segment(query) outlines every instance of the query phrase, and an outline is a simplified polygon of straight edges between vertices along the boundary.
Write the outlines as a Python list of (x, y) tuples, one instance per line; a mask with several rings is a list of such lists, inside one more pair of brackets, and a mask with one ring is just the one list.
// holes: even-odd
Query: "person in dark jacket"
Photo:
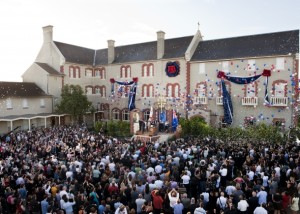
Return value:
[(254, 213), (252, 212), (256, 209), (255, 208), (259, 206), (258, 199), (257, 195), (256, 197), (256, 192), (254, 191), (252, 191), (252, 197), (250, 197), (247, 201), (249, 205), (248, 209), (248, 213)]

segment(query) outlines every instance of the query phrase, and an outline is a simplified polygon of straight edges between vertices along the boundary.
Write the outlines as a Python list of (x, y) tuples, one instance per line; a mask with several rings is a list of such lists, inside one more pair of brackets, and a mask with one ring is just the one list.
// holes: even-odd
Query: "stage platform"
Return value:
[(133, 135), (132, 139), (141, 141), (142, 142), (156, 142), (158, 139), (160, 143), (161, 143), (166, 141), (176, 135), (173, 133), (162, 133), (158, 132), (157, 135), (151, 136), (147, 133), (137, 135)]

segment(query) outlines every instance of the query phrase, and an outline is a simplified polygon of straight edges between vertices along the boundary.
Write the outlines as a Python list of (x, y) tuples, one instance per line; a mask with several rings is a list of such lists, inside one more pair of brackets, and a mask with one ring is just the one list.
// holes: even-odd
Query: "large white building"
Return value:
[[(136, 87), (134, 107), (133, 111), (146, 120), (149, 116), (151, 106), (154, 107), (154, 117), (158, 118), (159, 113), (166, 110), (167, 120), (172, 121), (172, 108), (183, 117), (201, 116), (211, 125), (218, 126), (224, 122), (223, 92), (221, 86), (221, 79), (225, 80), (225, 85), (231, 97), (233, 109), (233, 126), (241, 126), (250, 123), (257, 123), (261, 121), (285, 127), (294, 126), (296, 119), (298, 88), (299, 43), (299, 30), (295, 30), (212, 40), (203, 40), (199, 30), (192, 36), (169, 39), (165, 39), (165, 33), (161, 31), (157, 32), (156, 41), (120, 46), (115, 46), (115, 41), (108, 39), (108, 47), (104, 49), (90, 49), (60, 42), (53, 40), (53, 26), (44, 26), (43, 31), (44, 41), (35, 61), (22, 75), (23, 82), (33, 82), (48, 95), (52, 96), (52, 107), (60, 98), (61, 87), (66, 84), (78, 84), (85, 90), (89, 99), (97, 110), (96, 115), (86, 115), (87, 122), (101, 119), (130, 120), (130, 107), (128, 103), (133, 94), (132, 90)], [(249, 77), (257, 76), (260, 78), (246, 84), (239, 84), (233, 83)], [(0, 125), (2, 131), (11, 128), (9, 121), (3, 122), (0, 117)], [(268, 87), (266, 89), (266, 76), (259, 77), (264, 70), (269, 70), (271, 75), (268, 79)], [(55, 116), (54, 124), (69, 121), (65, 116), (59, 116), (59, 120)], [(266, 106), (264, 101), (267, 89), (270, 105)], [(221, 70), (224, 78), (217, 78)], [(11, 114), (7, 111), (2, 117), (6, 117)], [(46, 113), (53, 114), (52, 108)]]

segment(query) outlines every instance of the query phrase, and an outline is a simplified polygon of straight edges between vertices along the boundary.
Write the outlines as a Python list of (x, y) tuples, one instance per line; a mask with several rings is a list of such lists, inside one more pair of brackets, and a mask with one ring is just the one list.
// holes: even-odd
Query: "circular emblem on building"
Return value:
[(180, 69), (180, 67), (178, 63), (176, 62), (168, 62), (166, 65), (165, 71), (167, 75), (167, 76), (172, 77), (177, 77), (175, 76), (179, 75)]

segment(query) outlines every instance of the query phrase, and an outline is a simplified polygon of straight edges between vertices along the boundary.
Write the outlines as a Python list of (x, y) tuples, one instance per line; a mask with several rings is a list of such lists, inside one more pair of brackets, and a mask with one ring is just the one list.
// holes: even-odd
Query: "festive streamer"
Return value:
[(136, 93), (138, 78), (133, 78), (133, 80), (129, 82), (123, 82), (114, 80), (116, 79), (111, 78), (110, 80), (111, 84), (111, 95), (113, 96), (115, 92), (114, 89), (115, 89), (114, 84), (116, 83), (122, 86), (126, 86), (130, 85), (131, 86), (130, 89), (128, 104), (128, 107), (130, 111), (134, 109), (135, 107), (135, 101)]
[(271, 106), (271, 104), (269, 100), (268, 89), (268, 77), (267, 75), (265, 82), (265, 91), (264, 104), (267, 106)]
[(248, 84), (253, 82), (256, 81), (259, 77), (264, 76), (268, 77), (272, 75), (271, 74), (270, 70), (268, 70), (264, 69), (262, 74), (257, 75), (248, 77), (244, 77), (230, 76), (225, 74), (225, 72), (221, 71), (219, 71), (217, 77), (220, 78), (224, 78), (231, 82), (238, 84)]
[(232, 124), (233, 116), (233, 108), (231, 100), (231, 97), (226, 88), (224, 80), (222, 79), (221, 83), (222, 85), (223, 104), (224, 112), (224, 123), (229, 124), (229, 125)]

